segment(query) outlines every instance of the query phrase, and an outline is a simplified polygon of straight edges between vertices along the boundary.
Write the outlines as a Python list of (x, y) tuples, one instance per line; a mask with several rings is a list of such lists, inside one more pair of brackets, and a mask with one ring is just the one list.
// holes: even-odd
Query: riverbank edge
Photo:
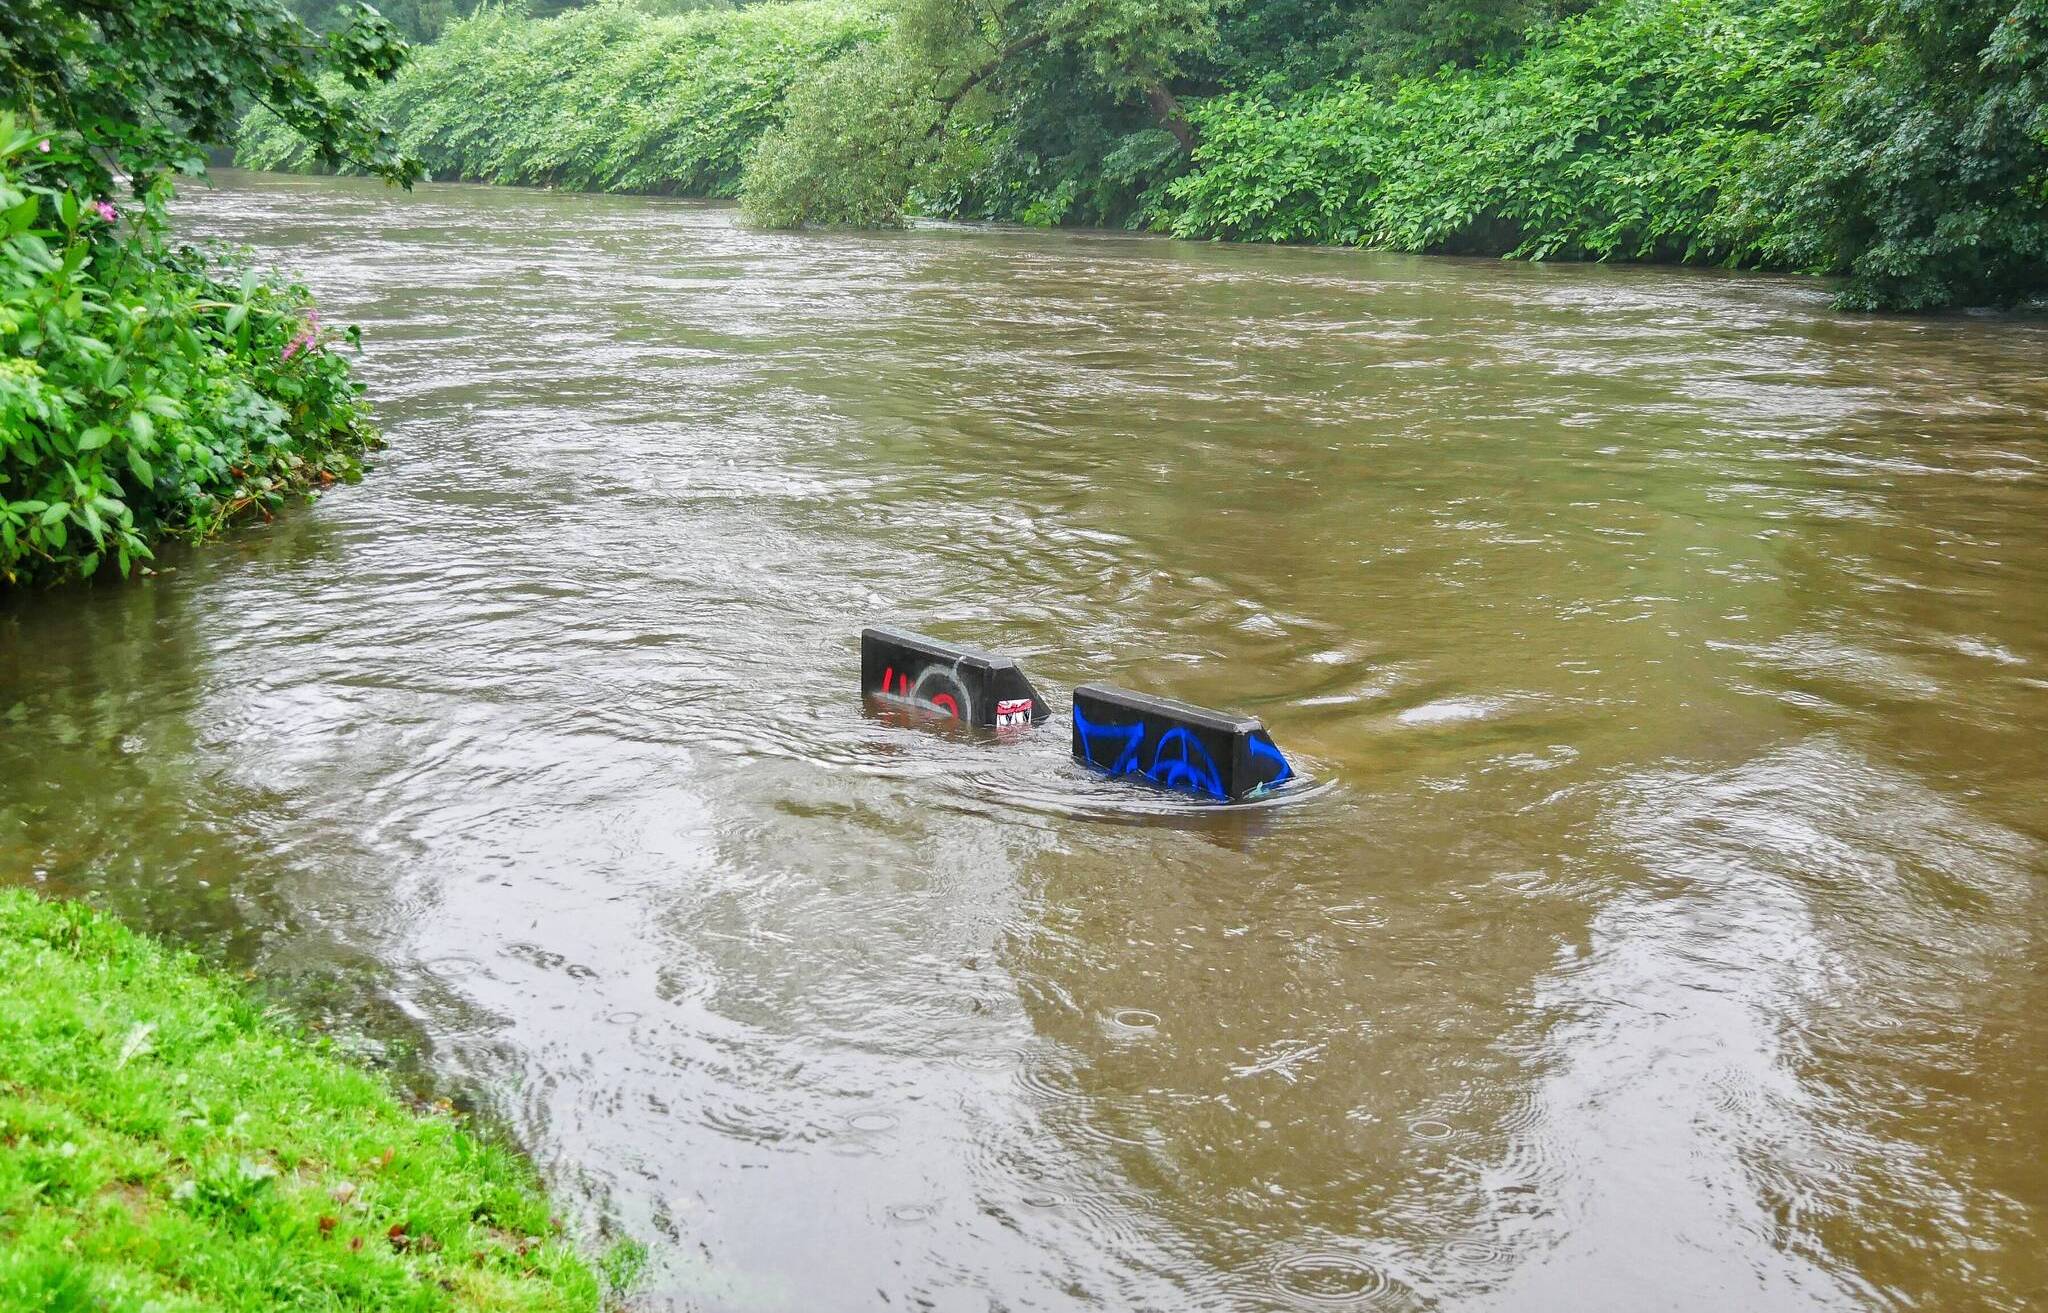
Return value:
[(568, 1240), (531, 1163), (516, 1151), (465, 1128), (447, 1105), (412, 1111), (385, 1077), (339, 1058), (328, 1040), (303, 1032), (192, 955), (127, 928), (91, 906), (17, 888), (0, 893), (0, 1135), (0, 1308), (166, 1310), (352, 1307), (398, 1310), (595, 1310), (612, 1305), (631, 1283), (641, 1255), (626, 1242), (593, 1260)]

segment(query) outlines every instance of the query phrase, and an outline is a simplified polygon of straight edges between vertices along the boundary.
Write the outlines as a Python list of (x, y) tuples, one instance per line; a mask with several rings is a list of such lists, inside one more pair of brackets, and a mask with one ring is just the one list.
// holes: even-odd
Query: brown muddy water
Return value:
[[(370, 342), (363, 370), (393, 442), (368, 481), (131, 584), (14, 599), (0, 614), (0, 866), (242, 963), (364, 1033), (412, 1036), (418, 1069), (510, 1128), (583, 1218), (654, 1245), (649, 1309), (2027, 1310), (2048, 1299), (2048, 328), (2013, 320), (1838, 318), (1804, 282), (947, 228), (878, 235), (758, 235), (695, 203), (230, 175), (183, 206), (189, 224), (295, 268)], [(886, 620), (1016, 653), (1052, 693), (1091, 677), (1259, 714), (1323, 790), (1288, 806), (1220, 815), (1092, 780), (1068, 762), (1064, 717), (1013, 743), (947, 736), (862, 714), (855, 633)]]

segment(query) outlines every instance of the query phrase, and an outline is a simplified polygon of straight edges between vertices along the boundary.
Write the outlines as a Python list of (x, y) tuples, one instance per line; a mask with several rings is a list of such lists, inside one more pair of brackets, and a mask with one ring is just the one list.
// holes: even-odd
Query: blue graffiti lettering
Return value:
[(1138, 774), (1162, 786), (1222, 799), (1227, 797), (1218, 767), (1198, 738), (1183, 727), (1176, 727), (1161, 735), (1153, 750), (1149, 766), (1140, 763), (1140, 750), (1150, 727), (1143, 721), (1128, 725), (1106, 725), (1092, 722), (1077, 705), (1072, 712), (1085, 763), (1113, 775)]
[(1279, 784), (1294, 777), (1291, 766), (1273, 743), (1262, 735), (1254, 734), (1248, 740), (1249, 750), (1254, 758), (1262, 758), (1277, 763), (1278, 771), (1270, 780), (1264, 782), (1261, 787), (1265, 787)]
[(1218, 769), (1212, 757), (1196, 737), (1185, 728), (1177, 727), (1162, 735), (1154, 752), (1152, 766), (1145, 772), (1148, 778), (1166, 787), (1207, 794), (1219, 799), (1226, 797)]
[[(1081, 740), (1086, 763), (1115, 775), (1136, 771), (1137, 750), (1146, 730), (1142, 723), (1128, 726), (1099, 725), (1089, 721), (1077, 704), (1072, 710), (1074, 725)], [(1094, 743), (1098, 738), (1107, 740), (1120, 749), (1110, 763), (1096, 760)]]

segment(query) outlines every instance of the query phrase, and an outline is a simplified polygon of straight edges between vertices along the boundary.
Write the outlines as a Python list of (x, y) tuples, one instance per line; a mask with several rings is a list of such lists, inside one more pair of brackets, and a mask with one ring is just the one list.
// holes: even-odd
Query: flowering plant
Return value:
[(289, 498), (359, 473), (361, 454), (376, 441), (347, 359), (327, 346), (357, 335), (326, 330), (305, 289), (169, 243), (164, 211), (171, 183), (159, 178), (126, 213), (75, 188), (83, 145), (76, 137), (27, 131), (12, 115), (0, 112), (0, 584), (94, 575), (110, 564), (125, 574), (163, 538), (202, 538), (242, 515), (265, 515)]

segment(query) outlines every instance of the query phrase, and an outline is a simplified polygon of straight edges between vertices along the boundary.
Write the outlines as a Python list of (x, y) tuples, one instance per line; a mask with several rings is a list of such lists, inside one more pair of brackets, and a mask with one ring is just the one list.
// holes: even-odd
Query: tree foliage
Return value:
[(1527, 57), (1500, 68), (1456, 69), (1402, 82), (1391, 94), (1359, 82), (1274, 103), (1245, 94), (1210, 99), (1198, 115), (1205, 136), (1192, 171), (1173, 184), (1157, 218), (1181, 235), (1346, 243), (1410, 251), (1505, 253), (1519, 257), (1750, 262), (1771, 248), (1772, 230), (1739, 210), (1760, 153), (1807, 99), (1825, 71), (1824, 51), (1778, 8), (1707, 0), (1628, 0), (1567, 21)]
[(1811, 111), (1780, 138), (1756, 197), (1755, 210), (1777, 216), (1777, 254), (1783, 263), (1849, 274), (1843, 301), (1856, 309), (1924, 309), (1956, 304), (2010, 304), (2048, 292), (2048, 0), (1846, 0), (1821, 12), (1827, 29), (1858, 36)]
[(165, 170), (198, 171), (207, 147), (228, 143), (245, 99), (265, 105), (328, 163), (347, 161), (400, 183), (417, 176), (417, 166), (394, 149), (388, 134), (331, 88), (336, 85), (359, 90), (392, 77), (407, 50), (391, 26), (366, 4), (353, 5), (345, 24), (318, 38), (279, 0), (11, 0), (0, 8), (0, 102), (40, 126), (76, 135), (84, 144), (77, 183), (89, 192), (104, 193), (117, 173), (132, 177), (138, 196)]
[(768, 131), (747, 164), (742, 209), (749, 221), (767, 227), (838, 226), (890, 226), (901, 222), (907, 198), (931, 150), (931, 130), (936, 120), (929, 104), (909, 92), (909, 79), (891, 51), (871, 47), (830, 63), (815, 76), (800, 83), (790, 97), (786, 123)]

